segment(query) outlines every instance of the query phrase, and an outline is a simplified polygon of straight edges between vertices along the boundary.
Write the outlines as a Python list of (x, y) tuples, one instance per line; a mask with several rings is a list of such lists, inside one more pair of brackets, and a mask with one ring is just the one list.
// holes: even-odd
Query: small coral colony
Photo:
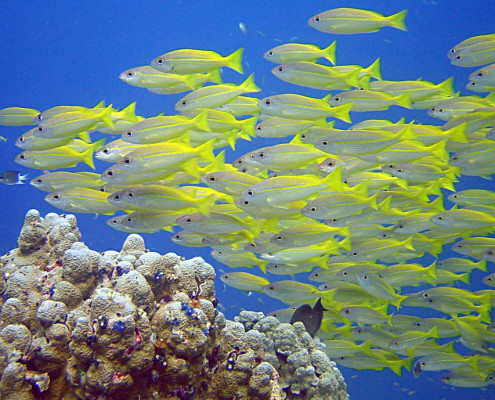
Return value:
[[(290, 93), (258, 99), (251, 94), (261, 91), (250, 74), (240, 85), (222, 82), (220, 70), (223, 66), (243, 74), (242, 47), (228, 56), (205, 50), (183, 49), (166, 52), (148, 65), (130, 69), (119, 75), (122, 81), (160, 95), (190, 92), (175, 103), (176, 112), (146, 118), (135, 114), (135, 103), (119, 111), (101, 102), (91, 109), (81, 106), (57, 106), (41, 112), (30, 108), (9, 107), (0, 111), (1, 125), (37, 125), (17, 139), (16, 145), (25, 151), (16, 156), (16, 163), (45, 172), (30, 181), (33, 186), (48, 193), (44, 199), (56, 208), (72, 213), (124, 214), (110, 218), (108, 225), (125, 232), (153, 232), (175, 228), (172, 241), (190, 247), (211, 246), (214, 259), (231, 267), (257, 267), (264, 272), (296, 277), (275, 282), (247, 272), (232, 272), (222, 275), (222, 281), (240, 290), (264, 292), (292, 307), (277, 313), (290, 315), (297, 306), (319, 300), (325, 311), (318, 336), (327, 344), (326, 353), (340, 365), (360, 369), (391, 369), (400, 375), (403, 367), (417, 376), (424, 371), (445, 371), (442, 382), (461, 387), (485, 387), (495, 382), (495, 328), (490, 313), (495, 300), (495, 273), (487, 273), (495, 258), (495, 192), (474, 188), (456, 192), (455, 184), (462, 176), (491, 178), (495, 167), (495, 34), (483, 34), (460, 41), (446, 54), (454, 66), (479, 68), (471, 74), (466, 89), (480, 94), (464, 95), (453, 91), (453, 77), (439, 83), (422, 80), (391, 81), (382, 79), (379, 58), (368, 67), (336, 64), (336, 41), (322, 48), (313, 44), (287, 43), (268, 50), (263, 57), (277, 64), (271, 72), (282, 80), (296, 85), (333, 92), (321, 99)], [(307, 22), (313, 28), (331, 34), (363, 34), (389, 27), (405, 31), (406, 10), (390, 16), (360, 9), (340, 8), (319, 13)], [(280, 143), (244, 154), (232, 163), (225, 162), (223, 147), (240, 147), (237, 140), (252, 140), (256, 137), (279, 138)], [(440, 121), (437, 125), (387, 120), (384, 111), (393, 106), (424, 111)], [(94, 168), (93, 157), (111, 164), (103, 173), (63, 171), (82, 162)], [(487, 272), (483, 280), (488, 289), (473, 292), (469, 289), (470, 275), (475, 268)], [(364, 120), (340, 130), (334, 127), (335, 118), (350, 124), (363, 111), (376, 111), (376, 119)], [(107, 134), (111, 142), (89, 140), (92, 130)], [(460, 257), (441, 258), (444, 245), (452, 248)], [(433, 310), (429, 319), (413, 315), (417, 308)], [(307, 271), (315, 285), (300, 282), (297, 275)], [(427, 254), (434, 261), (428, 266), (413, 261)], [(18, 172), (10, 170), (5, 183), (17, 183)]]

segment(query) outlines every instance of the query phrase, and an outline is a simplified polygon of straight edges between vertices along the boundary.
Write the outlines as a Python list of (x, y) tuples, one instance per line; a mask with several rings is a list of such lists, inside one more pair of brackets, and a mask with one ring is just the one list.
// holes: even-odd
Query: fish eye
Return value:
[(19, 158), (23, 160), (25, 159), (25, 155), (21, 154), (20, 156), (19, 154)]
[(53, 194), (53, 199), (57, 200), (61, 197), (60, 196), (55, 194), (54, 196)]
[(363, 279), (367, 280), (369, 278), (367, 277), (369, 276), (365, 275), (364, 274)]
[(479, 77), (483, 77), (483, 73), (481, 72), (476, 75)]
[(340, 97), (335, 97), (334, 100), (335, 102), (339, 102), (340, 101)]
[(284, 67), (283, 66), (279, 66), (278, 69), (279, 72), (283, 72), (284, 71)]
[(107, 154), (108, 154), (109, 150), (108, 149), (104, 149), (103, 151), (102, 149), (102, 153)]
[(277, 240), (281, 240), (284, 238), (280, 235), (276, 237)]
[(219, 255), (223, 255), (223, 253), (221, 251), (217, 251), (218, 256)]
[(21, 142), (25, 142), (23, 141), (25, 140), (23, 136), (21, 136), (20, 138), (19, 136), (19, 141)]
[(133, 132), (132, 134), (132, 131), (127, 131), (126, 134), (128, 136), (132, 136)]
[(397, 172), (402, 173), (403, 171), (403, 169), (397, 169)]
[(127, 197), (131, 198), (135, 197), (134, 196), (133, 192), (128, 192), (127, 195)]
[(215, 182), (216, 180), (217, 179), (213, 176), (210, 176), (209, 179), (210, 182)]
[(112, 219), (111, 222), (115, 224), (117, 223), (117, 220), (116, 219)]
[(129, 158), (125, 158), (124, 160), (124, 164), (129, 165), (131, 164), (131, 159)]
[(112, 171), (108, 171), (107, 174), (107, 176), (113, 176), (113, 172)]
[(176, 239), (180, 239), (180, 235), (179, 234), (175, 234), (177, 235), (174, 235), (175, 240)]
[(271, 100), (265, 100), (265, 105), (269, 105), (267, 106), (271, 105)]
[(126, 219), (128, 221), (126, 222), (131, 222), (132, 221), (132, 217), (131, 219), (130, 217)]
[(41, 121), (43, 117), (41, 114), (38, 114), (35, 118), (39, 121)]
[(306, 137), (305, 133), (304, 135), (303, 133), (301, 136), (302, 139), (305, 139)]
[(36, 182), (40, 183), (43, 181), (41, 179), (37, 179)]
[(425, 298), (429, 298), (429, 293), (424, 293), (421, 295)]
[(264, 158), (265, 157), (265, 153), (263, 152), (261, 152), (257, 155), (261, 158)]
[(441, 216), (438, 216), (437, 218), (438, 220), (442, 220), (445, 219)]
[(452, 198), (457, 199), (458, 199), (458, 195), (457, 194), (453, 194), (452, 197)]
[(320, 22), (321, 20), (322, 19), (318, 16), (313, 18), (314, 22)]
[(259, 131), (261, 131), (263, 129), (261, 125), (259, 125), (255, 128)]
[(328, 141), (322, 141), (322, 145), (327, 146), (328, 145)]
[(185, 221), (188, 223), (191, 223), (193, 221), (189, 218), (188, 217)]
[(345, 309), (344, 312), (345, 314), (349, 314), (350, 312), (350, 310), (349, 309)]
[(457, 60), (461, 60), (462, 58), (461, 54), (460, 56), (459, 54), (456, 58)]
[(273, 51), (269, 51), (266, 53), (270, 56), (274, 55), (273, 54)]
[(352, 254), (353, 256), (357, 256), (359, 254), (357, 252), (353, 252)]
[(165, 61), (161, 58), (160, 58), (156, 60), (157, 64), (163, 64), (164, 62)]
[(115, 194), (113, 198), (115, 199), (113, 200), (118, 200), (116, 201), (120, 200), (120, 195), (116, 194), (116, 196)]
[(134, 76), (134, 73), (130, 71), (129, 71), (126, 73), (127, 77), (131, 77), (130, 78)]
[(246, 193), (250, 196), (253, 196), (254, 194), (254, 192), (253, 191), (249, 191)]
[(184, 100), (184, 101), (181, 102), (181, 105), (184, 106), (188, 103)]
[(270, 285), (269, 290), (274, 290), (275, 289), (272, 285), (271, 287)]
[(450, 159), (455, 161), (459, 159), (459, 157), (457, 156), (452, 156), (452, 158)]
[(344, 276), (348, 276), (348, 272), (347, 271), (343, 271), (342, 273)]
[(43, 127), (40, 126), (36, 129), (40, 132), (44, 131), (43, 130)]
[(316, 207), (312, 207), (311, 206), (310, 211), (314, 212), (318, 209)]

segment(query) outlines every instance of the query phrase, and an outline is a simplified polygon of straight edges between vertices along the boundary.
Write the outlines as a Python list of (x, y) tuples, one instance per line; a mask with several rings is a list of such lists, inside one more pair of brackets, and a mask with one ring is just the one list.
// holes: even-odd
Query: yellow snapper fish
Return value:
[(446, 80), (438, 84), (428, 81), (421, 80), (392, 82), (379, 89), (379, 91), (385, 92), (397, 97), (406, 93), (410, 93), (410, 100), (416, 102), (435, 95), (442, 94), (449, 96), (454, 95), (453, 82), (454, 77), (451, 77)]
[(19, 107), (8, 107), (0, 110), (0, 125), (7, 126), (15, 126), (34, 125), (33, 119), (40, 113), (38, 110), (29, 108)]
[(305, 61), (298, 61), (296, 62), (286, 63), (275, 67), (271, 70), (274, 75), (283, 81), (301, 86), (324, 90), (335, 89), (348, 89), (360, 86), (359, 75), (359, 70), (353, 70), (349, 72), (341, 72), (337, 69), (327, 66)]
[(170, 211), (160, 212), (138, 211), (112, 218), (107, 221), (108, 225), (117, 230), (125, 232), (138, 232), (153, 233), (159, 231), (159, 230), (172, 231), (172, 228), (175, 224), (176, 219), (182, 215), (187, 210), (181, 210), (179, 211), (174, 210)]
[(245, 173), (235, 170), (232, 171), (226, 170), (222, 171), (212, 172), (201, 177), (201, 181), (211, 188), (219, 192), (234, 196), (240, 196), (243, 191), (255, 184), (264, 180), (263, 178)]
[(125, 156), (116, 164), (116, 168), (135, 173), (145, 170), (150, 171), (162, 171), (173, 166), (179, 165), (183, 165), (188, 162), (194, 161), (194, 157), (200, 157), (212, 162), (215, 159), (212, 151), (213, 144), (211, 141), (200, 146), (193, 148), (184, 144), (167, 142), (153, 144), (152, 146), (141, 147), (133, 151)]
[(396, 96), (383, 92), (368, 90), (360, 90), (356, 89), (345, 92), (342, 92), (332, 96), (328, 99), (329, 104), (334, 107), (351, 104), (351, 110), (360, 112), (367, 111), (373, 111), (386, 110), (390, 107), (395, 105), (405, 108), (411, 108), (411, 97), (409, 92)]
[(41, 138), (34, 133), (38, 130), (34, 128), (21, 135), (15, 142), (16, 147), (20, 148), (24, 150), (43, 150), (52, 149), (70, 144), (70, 143), (74, 142), (76, 136), (87, 142), (91, 142), (90, 141), (89, 133), (86, 131), (80, 132), (74, 136), (63, 137), (49, 138)]
[(178, 115), (170, 116), (159, 116), (148, 118), (133, 125), (123, 133), (121, 139), (128, 142), (136, 144), (153, 144), (168, 141), (172, 139), (184, 137), (184, 134), (190, 129), (198, 129), (206, 131), (210, 131), (207, 119), (207, 111), (205, 110), (193, 118)]
[(72, 187), (61, 191), (55, 191), (46, 195), (45, 199), (48, 203), (57, 208), (67, 212), (73, 212), (88, 213), (112, 215), (119, 209), (113, 205), (107, 202), (108, 194), (100, 191), (89, 188)]
[(263, 288), (263, 292), (269, 296), (290, 304), (298, 303), (321, 298), (322, 292), (312, 285), (290, 280), (271, 282)]
[(231, 272), (220, 275), (220, 280), (227, 285), (241, 290), (251, 292), (249, 291), (263, 292), (263, 287), (270, 284), (268, 279), (244, 272)]
[(36, 135), (43, 138), (51, 138), (69, 136), (74, 136), (80, 132), (93, 130), (97, 128), (97, 123), (101, 121), (107, 126), (113, 127), (113, 122), (111, 118), (112, 111), (112, 107), (110, 106), (103, 109), (98, 114), (90, 110), (71, 111), (59, 114), (47, 119), (41, 121), (35, 131)]
[(309, 26), (326, 33), (345, 34), (368, 33), (379, 31), (383, 27), (389, 26), (400, 30), (407, 31), (404, 20), (408, 10), (404, 10), (389, 16), (385, 16), (377, 12), (368, 10), (349, 8), (336, 8), (318, 14), (310, 18), (308, 22)]
[(262, 91), (254, 82), (254, 74), (251, 74), (241, 85), (227, 84), (221, 84), (202, 87), (193, 91), (185, 96), (175, 104), (175, 109), (180, 112), (182, 112), (197, 108), (214, 108), (225, 104), (231, 101), (241, 94)]
[(473, 67), (488, 64), (495, 62), (495, 38), (490, 40), (478, 41), (456, 50), (452, 57), (449, 56), (452, 65), (463, 67)]
[(340, 107), (333, 107), (326, 102), (331, 94), (322, 99), (318, 99), (296, 94), (280, 94), (261, 99), (258, 104), (262, 111), (266, 114), (283, 118), (301, 120), (320, 120), (327, 117), (333, 117), (347, 122), (351, 122), (349, 112), (353, 106), (348, 104)]
[(196, 208), (205, 215), (208, 215), (211, 206), (215, 201), (217, 197), (213, 194), (201, 198), (197, 198), (188, 194), (179, 188), (175, 188), (159, 185), (151, 184), (115, 192), (110, 195), (107, 200), (119, 208), (124, 209), (146, 211), (179, 210), (187, 208)]
[(300, 168), (305, 167), (312, 163), (317, 162), (317, 160), (327, 156), (327, 154), (317, 149), (313, 146), (304, 144), (289, 143), (287, 144), (280, 144), (268, 147), (258, 149), (252, 152), (248, 153), (241, 157), (244, 162), (251, 164), (257, 167), (277, 171), (283, 170), (289, 168)]
[(142, 66), (126, 70), (119, 75), (119, 78), (126, 83), (134, 86), (146, 88), (161, 87), (163, 86), (168, 87), (180, 84), (186, 86), (186, 90), (194, 89), (196, 85), (196, 78), (194, 74), (187, 75), (183, 75), (167, 73), (160, 71), (149, 66)]
[(280, 64), (299, 61), (315, 61), (320, 58), (324, 58), (334, 65), (336, 64), (336, 48), (337, 42), (333, 41), (328, 47), (322, 49), (313, 44), (289, 43), (283, 44), (271, 49), (264, 53), (264, 58), (269, 61)]
[(331, 154), (344, 155), (351, 156), (370, 153), (386, 149), (392, 145), (402, 140), (416, 139), (416, 136), (410, 127), (406, 127), (397, 133), (381, 130), (352, 130), (339, 132), (335, 132), (320, 139), (315, 142), (315, 147), (322, 151)]
[(14, 161), (19, 164), (31, 168), (45, 170), (72, 167), (76, 166), (79, 162), (83, 162), (94, 169), (93, 157), (93, 148), (91, 147), (81, 153), (68, 146), (63, 146), (48, 150), (31, 150), (33, 151), (28, 150), (17, 155)]
[[(307, 120), (298, 120), (275, 117), (271, 117), (257, 124), (255, 128), (255, 132), (258, 137), (271, 138), (278, 138), (297, 135), (306, 131), (320, 122)], [(326, 121), (322, 120), (322, 124), (326, 124)]]
[(113, 141), (102, 146), (99, 150), (94, 153), (95, 158), (101, 161), (113, 163), (117, 163), (119, 161), (125, 156), (135, 150), (146, 145), (135, 144), (121, 139), (117, 139)]
[(224, 66), (230, 68), (239, 73), (243, 73), (242, 60), (243, 48), (240, 48), (228, 56), (224, 57), (213, 51), (190, 49), (181, 49), (168, 52), (154, 59), (151, 63), (151, 67), (163, 72), (168, 72), (178, 74), (186, 74), (206, 72), (214, 70)]
[(487, 86), (495, 86), (495, 64), (490, 64), (474, 72), (469, 75), (469, 80), (476, 83)]
[[(260, 109), (257, 104), (258, 104), (259, 98), (254, 98), (240, 95), (242, 96), (238, 96), (229, 102), (214, 108), (222, 111), (227, 112), (233, 115), (234, 117), (246, 115), (254, 115), (259, 113)], [(220, 81), (216, 83), (221, 83)]]
[(45, 173), (34, 178), (30, 182), (31, 185), (37, 189), (50, 192), (67, 189), (75, 187), (96, 189), (105, 182), (100, 179), (100, 174), (89, 172), (77, 172), (75, 173), (63, 171), (50, 172), (46, 171)]
[(279, 206), (300, 200), (304, 200), (316, 195), (321, 189), (328, 189), (336, 191), (342, 189), (341, 174), (341, 170), (337, 169), (326, 177), (322, 179), (316, 178), (310, 175), (304, 175), (295, 177), (287, 176), (273, 177), (254, 184), (250, 187), (242, 192), (241, 199), (249, 202), (253, 204), (263, 204), (267, 203), (274, 206)]

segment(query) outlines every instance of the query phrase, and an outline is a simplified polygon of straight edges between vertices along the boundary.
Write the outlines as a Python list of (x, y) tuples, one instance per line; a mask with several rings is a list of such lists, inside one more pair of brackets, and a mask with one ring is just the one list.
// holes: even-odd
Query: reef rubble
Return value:
[(324, 345), (309, 335), (300, 321), (290, 326), (260, 312), (243, 311), (231, 322), (217, 309), (214, 285), (215, 269), (199, 257), (187, 260), (173, 253), (162, 255), (147, 250), (143, 238), (136, 234), (129, 235), (120, 252), (111, 250), (101, 253), (91, 250), (82, 241), (75, 216), (51, 213), (42, 218), (36, 209), (27, 213), (18, 241), (18, 246), (0, 258), (1, 279), (0, 314), (0, 400), (62, 399), (206, 399), (323, 399), (348, 400), (345, 382), (337, 367), (324, 353)]

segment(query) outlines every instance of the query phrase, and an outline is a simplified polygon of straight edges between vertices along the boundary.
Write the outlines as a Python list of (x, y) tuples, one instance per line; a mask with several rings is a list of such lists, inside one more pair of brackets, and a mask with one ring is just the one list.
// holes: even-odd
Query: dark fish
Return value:
[(321, 303), (321, 299), (318, 299), (313, 308), (309, 304), (305, 304), (298, 307), (293, 314), (290, 323), (292, 324), (298, 321), (303, 323), (307, 332), (313, 337), (320, 328), (323, 316), (323, 311), (326, 311)]
[(419, 360), (414, 363), (413, 369), (412, 371), (415, 378), (417, 378), (421, 375), (422, 371), (420, 362)]
[(8, 170), (10, 171), (6, 171), (0, 175), (0, 182), (1, 182), (7, 185), (22, 184), (24, 183), (24, 181), (27, 177), (27, 175), (23, 175), (18, 171), (12, 171)]

